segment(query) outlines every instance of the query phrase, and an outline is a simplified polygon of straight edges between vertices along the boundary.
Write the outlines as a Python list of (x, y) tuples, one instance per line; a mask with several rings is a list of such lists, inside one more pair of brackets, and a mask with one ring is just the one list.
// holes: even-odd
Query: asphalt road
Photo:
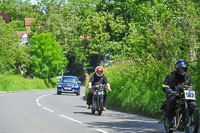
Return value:
[(159, 120), (155, 119), (147, 118), (140, 116), (131, 114), (108, 110), (103, 112), (101, 116), (91, 114), (91, 110), (85, 108), (86, 103), (83, 97), (85, 93), (84, 87), (81, 87), (81, 96), (76, 96), (75, 94), (67, 93), (60, 95), (56, 95), (56, 90), (40, 91), (32, 91), (12, 93), (0, 94), (0, 133), (145, 133), (143, 132), (152, 133), (163, 133), (164, 129), (162, 124), (158, 123)]

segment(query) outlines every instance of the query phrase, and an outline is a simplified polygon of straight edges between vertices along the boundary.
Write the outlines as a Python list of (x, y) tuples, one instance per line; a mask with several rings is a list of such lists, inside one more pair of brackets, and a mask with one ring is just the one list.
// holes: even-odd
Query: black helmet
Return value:
[[(176, 63), (176, 71), (183, 76), (184, 75), (188, 72), (187, 71), (188, 66), (187, 62), (181, 59), (179, 60), (177, 60)], [(183, 69), (180, 69), (181, 68)]]

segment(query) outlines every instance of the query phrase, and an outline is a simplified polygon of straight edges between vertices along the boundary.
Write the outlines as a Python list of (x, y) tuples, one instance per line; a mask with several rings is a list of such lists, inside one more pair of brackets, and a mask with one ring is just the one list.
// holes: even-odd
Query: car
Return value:
[(80, 85), (81, 81), (79, 81), (77, 76), (61, 76), (61, 80), (58, 80), (59, 84), (58, 82), (57, 89), (57, 94), (60, 95), (63, 93), (69, 93), (71, 92), (77, 94), (75, 95), (80, 95)]

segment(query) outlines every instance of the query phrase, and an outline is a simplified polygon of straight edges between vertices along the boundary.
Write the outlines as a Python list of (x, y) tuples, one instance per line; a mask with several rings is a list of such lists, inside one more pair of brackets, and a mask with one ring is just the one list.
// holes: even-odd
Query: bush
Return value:
[(160, 117), (160, 113), (161, 101), (163, 99), (165, 99), (165, 94), (162, 89), (161, 87), (162, 83), (165, 78), (166, 74), (170, 71), (168, 67), (162, 64), (164, 63), (152, 60), (145, 65), (146, 66), (142, 65), (133, 64), (130, 66), (120, 63), (116, 65), (112, 66), (109, 66), (109, 67), (105, 69), (105, 73), (107, 76), (111, 85), (113, 92), (109, 93), (108, 100), (108, 105), (115, 108), (119, 108), (125, 110), (129, 112), (140, 114), (147, 116), (156, 117)]
[(45, 89), (54, 88), (56, 83), (55, 79), (50, 79), (52, 80), (51, 83), (47, 82), (45, 84), (45, 80), (40, 79), (36, 78), (32, 79), (33, 78), (25, 78), (19, 75), (0, 75), (0, 91), (15, 91), (30, 90)]

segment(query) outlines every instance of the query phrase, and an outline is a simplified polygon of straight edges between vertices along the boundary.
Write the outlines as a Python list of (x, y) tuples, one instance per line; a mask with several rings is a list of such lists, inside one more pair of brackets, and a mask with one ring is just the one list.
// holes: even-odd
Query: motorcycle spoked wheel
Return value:
[(99, 106), (97, 112), (98, 110), (98, 112), (99, 117), (102, 113), (103, 107), (103, 98), (102, 96), (99, 100)]
[(93, 99), (92, 103), (91, 112), (93, 115), (95, 113), (97, 105), (97, 100), (95, 99), (97, 98)]
[[(164, 121), (164, 123), (165, 133), (173, 133), (173, 130), (170, 129), (173, 127), (169, 127), (168, 120), (168, 119), (167, 117)], [(176, 118), (174, 117), (172, 121), (173, 121), (173, 124)]]
[(190, 127), (185, 130), (185, 133), (197, 133), (199, 128), (199, 112), (197, 107), (195, 108), (193, 108), (192, 113), (192, 114), (189, 119), (190, 119), (189, 126)]

